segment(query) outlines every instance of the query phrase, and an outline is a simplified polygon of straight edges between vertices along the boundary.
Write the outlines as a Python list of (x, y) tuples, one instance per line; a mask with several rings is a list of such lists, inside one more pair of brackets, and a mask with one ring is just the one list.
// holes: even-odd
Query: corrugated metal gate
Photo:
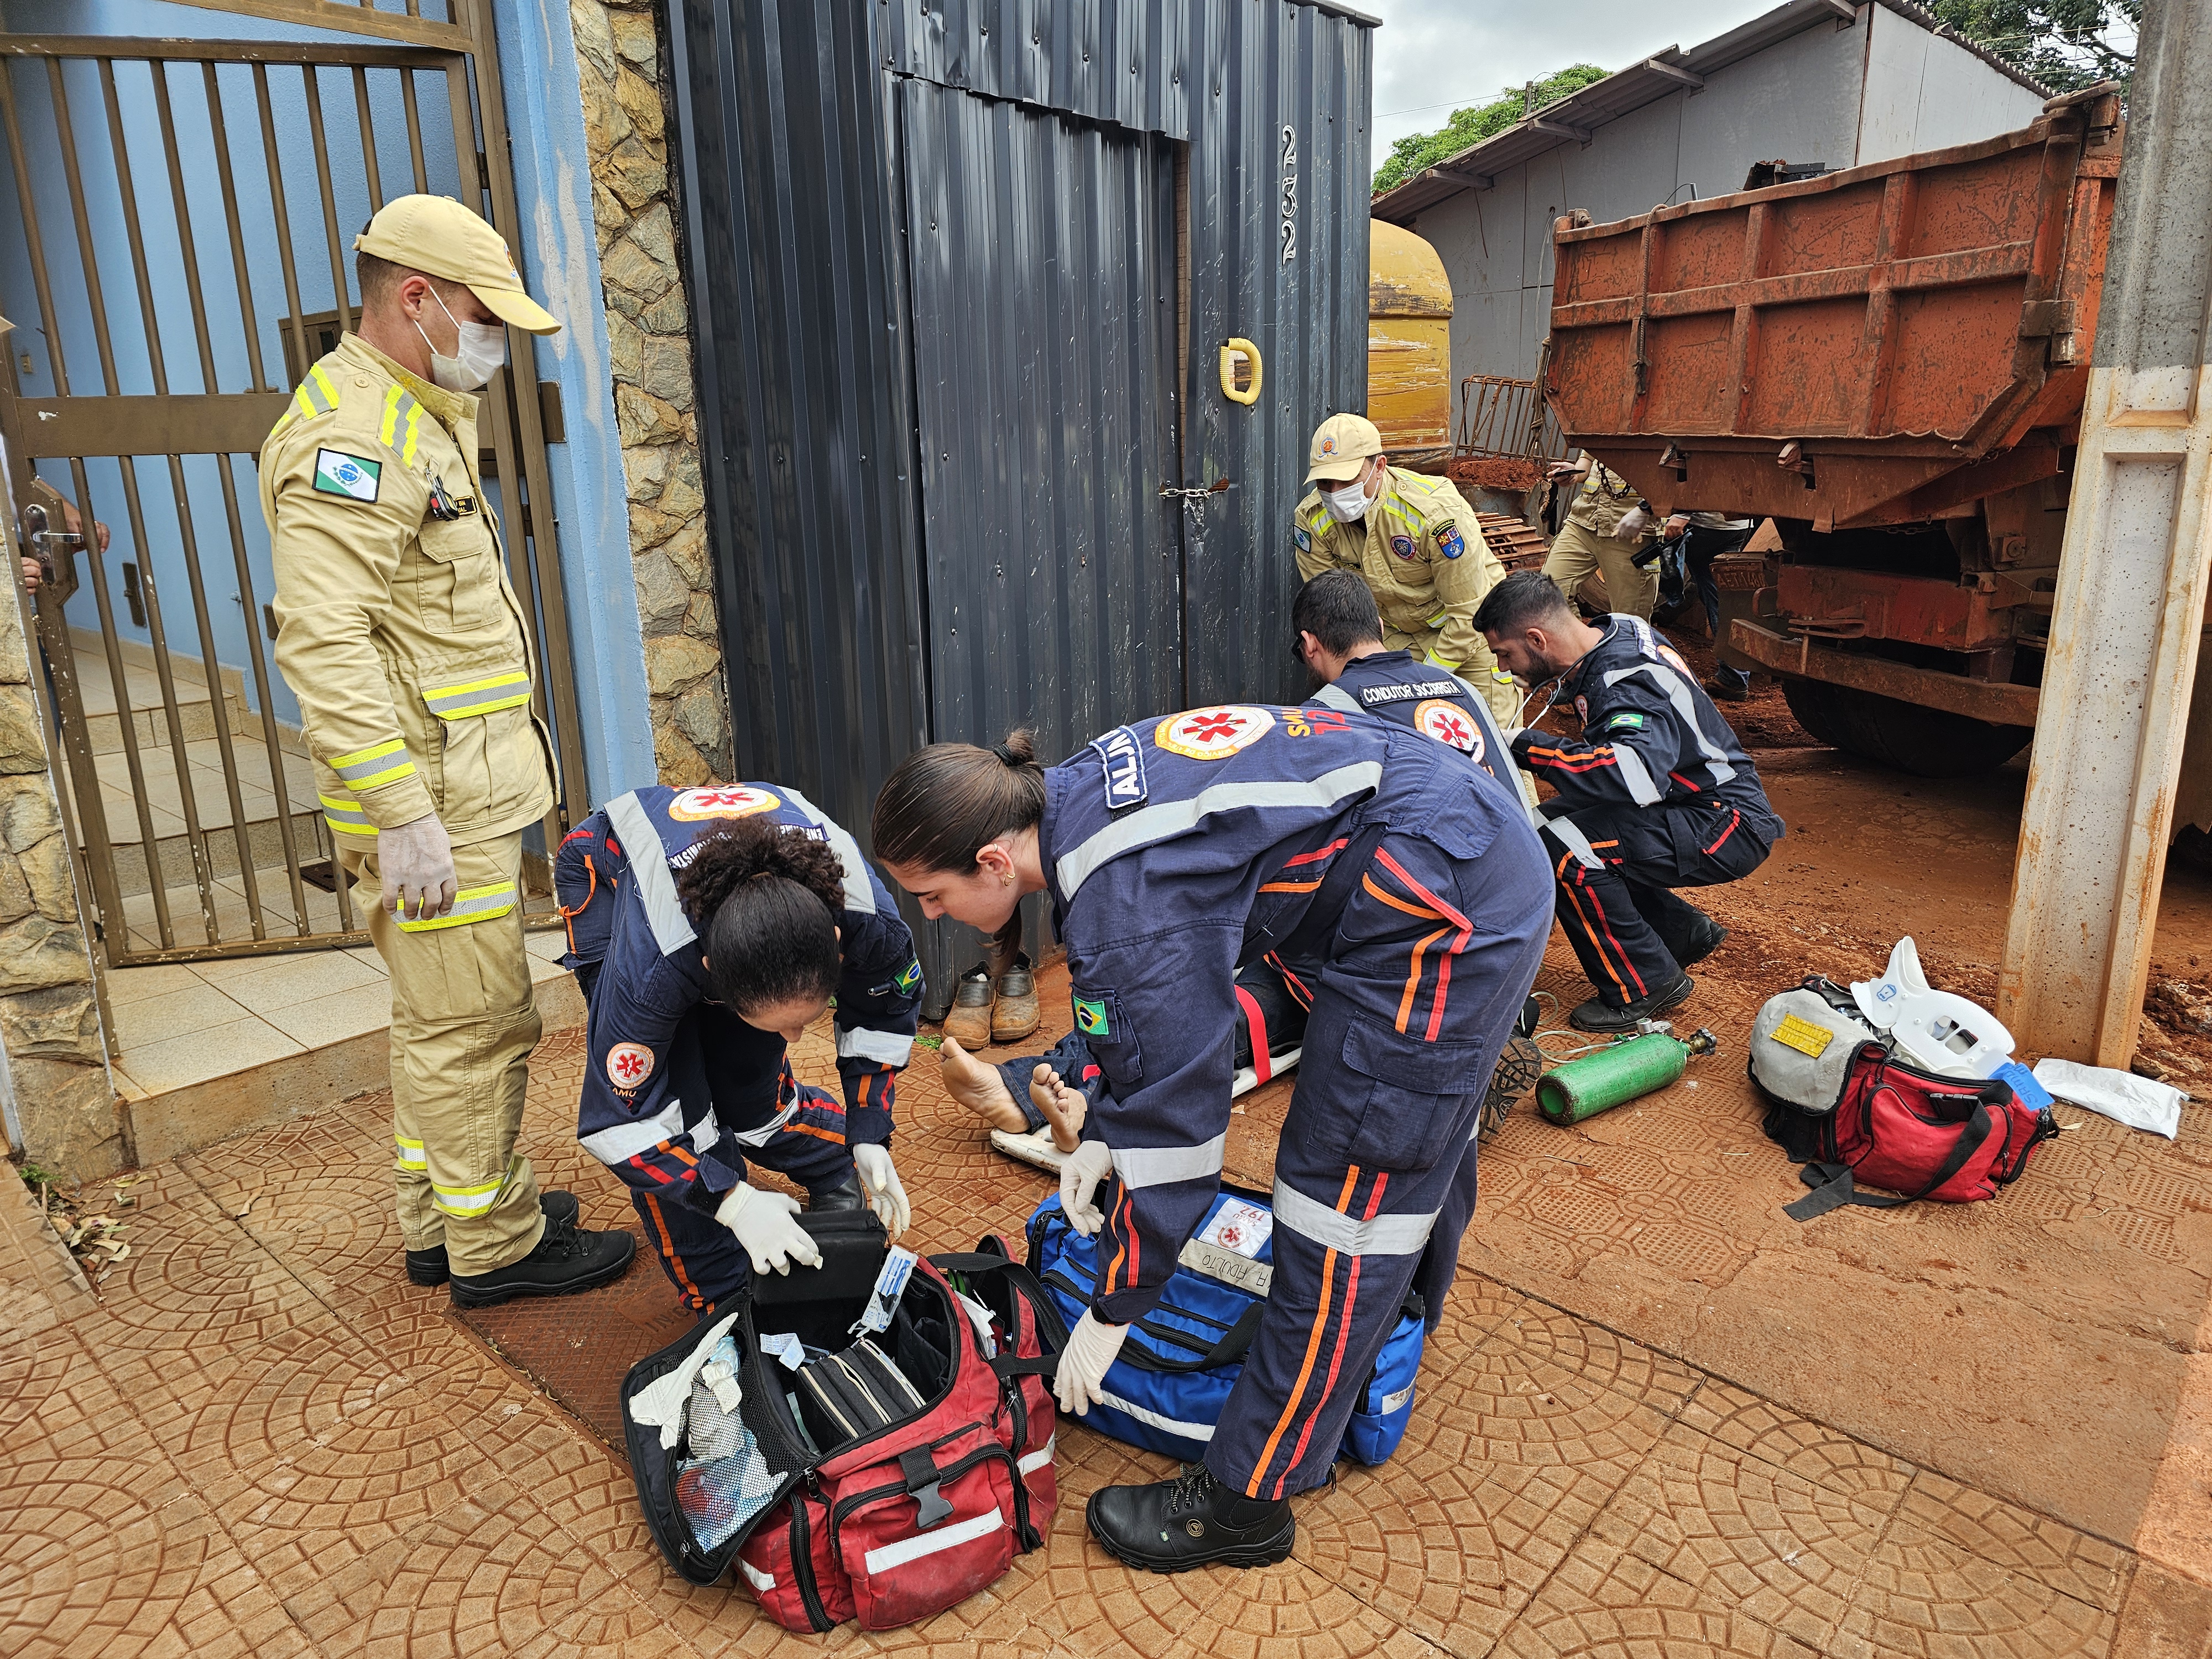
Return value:
[[(1191, 703), (1303, 695), (1284, 640), (1296, 571), (1287, 538), (1311, 429), (1329, 412), (1364, 408), (1370, 19), (1304, 0), (882, 0), (862, 30), (835, 0), (689, 0), (672, 16), (684, 246), (696, 309), (702, 444), (740, 774), (793, 782), (864, 837), (876, 787), (901, 757), (930, 739), (992, 740), (1018, 720), (1038, 724), (1045, 746), (1065, 753), (1110, 724)], [(974, 943), (935, 926), (918, 929), (937, 1012)], [(1231, 337), (1259, 348), (1262, 396), (1249, 407), (1222, 395), (1216, 360)], [(1159, 490), (1221, 483), (1197, 520)]]
[[(255, 505), (254, 453), (307, 369), (353, 323), (349, 247), (360, 218), (406, 190), (456, 192), (514, 238), (514, 209), (494, 75), (471, 26), (410, 15), (374, 15), (374, 30), (432, 44), (241, 42), (0, 35), (0, 125), (10, 156), (21, 281), (34, 296), (39, 334), (17, 336), (0, 378), (0, 422), (16, 501), (28, 501), (33, 463), (45, 460), (82, 533), (53, 523), (26, 542), (55, 556), (36, 609), (71, 836), (106, 967), (366, 941), (334, 864), (295, 716), (269, 659), (266, 556)], [(503, 369), (484, 393), (485, 477), (498, 498), (513, 584), (538, 619), (538, 712), (557, 732), (568, 788), (583, 780), (537, 384)], [(270, 7), (287, 21), (368, 27), (357, 8)], [(530, 364), (529, 337), (514, 333), (513, 362)], [(110, 549), (88, 532), (104, 520), (115, 534)], [(545, 826), (557, 841), (565, 810), (558, 805)], [(68, 605), (82, 579), (92, 602)]]

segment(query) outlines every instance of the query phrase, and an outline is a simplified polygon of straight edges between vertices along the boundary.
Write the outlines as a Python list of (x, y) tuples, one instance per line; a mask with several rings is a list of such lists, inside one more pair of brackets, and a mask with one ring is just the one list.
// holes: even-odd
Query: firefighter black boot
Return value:
[[(443, 1243), (425, 1249), (405, 1251), (406, 1275), (410, 1283), (419, 1286), (432, 1287), (447, 1283), (450, 1277), (447, 1254)], [(579, 1201), (573, 1193), (556, 1190), (540, 1192), (541, 1209), (550, 1220), (559, 1218), (574, 1224), (580, 1212)]]

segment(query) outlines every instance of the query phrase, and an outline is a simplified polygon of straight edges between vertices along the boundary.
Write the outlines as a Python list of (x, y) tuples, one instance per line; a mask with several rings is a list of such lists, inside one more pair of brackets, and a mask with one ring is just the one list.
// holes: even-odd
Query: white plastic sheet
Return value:
[(2177, 1135), (2184, 1093), (2172, 1086), (2113, 1069), (2087, 1066), (2057, 1058), (2045, 1058), (2036, 1064), (2032, 1075), (2053, 1096), (2124, 1124), (2173, 1139)]

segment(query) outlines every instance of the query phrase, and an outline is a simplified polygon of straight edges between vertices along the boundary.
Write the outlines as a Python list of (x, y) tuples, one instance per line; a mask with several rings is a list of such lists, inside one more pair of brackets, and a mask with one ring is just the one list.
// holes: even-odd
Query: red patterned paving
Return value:
[[(657, 1557), (615, 1450), (614, 1388), (628, 1364), (684, 1328), (652, 1261), (595, 1297), (454, 1317), (443, 1293), (406, 1285), (390, 1212), (384, 1097), (371, 1096), (188, 1156), (141, 1182), (132, 1252), (90, 1300), (12, 1212), (0, 1253), (11, 1317), (0, 1335), (0, 1422), (10, 1457), (0, 1524), (0, 1654), (704, 1656), (819, 1653), (1342, 1659), (1571, 1656), (2005, 1659), (2138, 1653), (2204, 1659), (2212, 1599), (2087, 1531), (1948, 1477), (1502, 1282), (1516, 1274), (1465, 1271), (1426, 1357), (1413, 1425), (1398, 1457), (1301, 1499), (1297, 1552), (1275, 1569), (1158, 1577), (1122, 1568), (1084, 1537), (1082, 1499), (1102, 1484), (1158, 1477), (1168, 1462), (1063, 1425), (1059, 1513), (1049, 1542), (984, 1595), (908, 1631), (796, 1638), (763, 1623), (739, 1589), (684, 1584)], [(1567, 1134), (1520, 1116), (1492, 1150), (1469, 1268), (1520, 1256), (1523, 1284), (1587, 1277), (1692, 1304), (1745, 1275), (1793, 1224), (1770, 1215), (1787, 1176), (1762, 1158), (1760, 1202), (1744, 1204), (1740, 1158), (1764, 1147), (1718, 1066), (1705, 1083)], [(926, 1054), (902, 1083), (899, 1155), (923, 1249), (966, 1248), (984, 1231), (1018, 1234), (1045, 1178), (988, 1152), (977, 1126), (945, 1100)], [(574, 1146), (571, 1113), (581, 1046), (574, 1031), (549, 1036), (536, 1060), (524, 1139), (543, 1184), (577, 1190), (592, 1225), (629, 1224), (623, 1191)], [(2162, 1165), (2121, 1140), (2051, 1186), (2038, 1218), (2081, 1206), (2166, 1217), (2196, 1191), (2162, 1192)], [(1290, 1088), (1279, 1085), (1241, 1103), (1228, 1154), (1232, 1179), (1265, 1187)], [(1925, 1253), (1988, 1248), (1930, 1216)], [(829, 1045), (810, 1037), (799, 1069), (829, 1081)]]

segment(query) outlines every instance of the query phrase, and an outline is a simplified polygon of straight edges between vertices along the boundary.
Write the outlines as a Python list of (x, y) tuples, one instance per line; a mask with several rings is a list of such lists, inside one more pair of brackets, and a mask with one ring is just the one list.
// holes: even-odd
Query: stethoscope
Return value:
[[(1538, 723), (1555, 705), (1564, 687), (1565, 673), (1560, 673), (1530, 687), (1523, 695), (1516, 715), (1516, 726), (1521, 729), (1525, 729)], [(1531, 715), (1528, 711), (1529, 701), (1547, 684), (1551, 689), (1543, 704)]]

